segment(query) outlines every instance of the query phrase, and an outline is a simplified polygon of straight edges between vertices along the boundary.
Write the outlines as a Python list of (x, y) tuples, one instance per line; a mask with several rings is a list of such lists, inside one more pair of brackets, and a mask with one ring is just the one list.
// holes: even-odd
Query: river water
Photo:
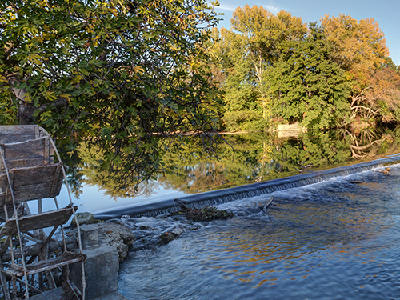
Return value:
[[(197, 230), (186, 231), (177, 239), (166, 245), (155, 248), (133, 251), (121, 266), (119, 278), (121, 293), (129, 299), (342, 299), (398, 299), (400, 295), (399, 275), (400, 267), (400, 165), (392, 165), (388, 174), (381, 168), (333, 179), (323, 182), (221, 204), (219, 208), (232, 210), (235, 214), (234, 218), (201, 224)], [(266, 209), (259, 209), (274, 195), (274, 203)]]

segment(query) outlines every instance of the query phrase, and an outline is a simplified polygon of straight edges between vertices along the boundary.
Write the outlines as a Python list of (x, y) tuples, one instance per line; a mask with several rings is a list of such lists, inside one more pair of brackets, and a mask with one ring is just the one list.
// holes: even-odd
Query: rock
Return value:
[(129, 248), (133, 243), (135, 239), (135, 235), (133, 234), (132, 230), (125, 225), (121, 223), (109, 222), (102, 222), (97, 224), (98, 228), (99, 240), (100, 244), (106, 244), (111, 246), (117, 249), (119, 258), (119, 262), (120, 261), (124, 260), (128, 254)]
[[(93, 214), (92, 214), (88, 212), (85, 212), (81, 213), (76, 213), (76, 215), (78, 222), (79, 225), (90, 224), (101, 222), (101, 220), (95, 219)], [(76, 226), (75, 218), (73, 218), (71, 222), (71, 227), (73, 228), (77, 227)]]
[(176, 226), (171, 232), (176, 235), (178, 236), (182, 234), (184, 230), (183, 229), (181, 226)]
[[(81, 228), (81, 233), (82, 239), (86, 239), (86, 242), (82, 240), (82, 244), (84, 244), (91, 249), (101, 246), (111, 246), (117, 250), (118, 254), (118, 260), (123, 261), (126, 257), (128, 253), (130, 246), (134, 243), (135, 239), (135, 235), (129, 227), (120, 222), (99, 222), (94, 224), (84, 224)], [(68, 235), (76, 236), (77, 232), (74, 230)], [(95, 239), (94, 235), (96, 235), (98, 239), (98, 244), (93, 240)]]

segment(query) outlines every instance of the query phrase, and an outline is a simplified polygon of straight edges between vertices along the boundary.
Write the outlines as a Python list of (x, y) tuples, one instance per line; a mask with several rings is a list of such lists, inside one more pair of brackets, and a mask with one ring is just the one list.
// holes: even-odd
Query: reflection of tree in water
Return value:
[(80, 160), (76, 151), (68, 153), (64, 153), (65, 148), (59, 146), (59, 151), (63, 161), (63, 163), (66, 167), (67, 181), (70, 188), (71, 192), (75, 198), (79, 198), (80, 194), (82, 194), (82, 189), (83, 175), (81, 169)]
[(213, 188), (222, 187), (226, 183), (227, 179), (225, 175), (226, 168), (224, 164), (220, 162), (214, 162), (210, 163), (204, 162), (199, 162), (197, 165), (178, 168), (177, 173), (165, 173), (158, 178), (158, 182), (164, 183), (165, 187), (168, 189), (177, 189), (183, 190), (188, 193), (195, 193)]
[(133, 177), (129, 182), (121, 167), (116, 168), (115, 164), (110, 163), (107, 153), (101, 149), (99, 145), (92, 145), (82, 142), (77, 145), (71, 156), (65, 154), (64, 164), (68, 165), (67, 172), (68, 180), (71, 190), (76, 198), (79, 198), (83, 184), (94, 186), (98, 186), (98, 188), (104, 192), (104, 194), (109, 196), (115, 200), (119, 197), (129, 197), (141, 195), (150, 196), (153, 192), (157, 184), (155, 180), (149, 180), (140, 185), (137, 185), (137, 178)]
[[(157, 158), (160, 153), (167, 153), (166, 149), (173, 153), (179, 153), (178, 146), (183, 147), (187, 145), (199, 153), (198, 157), (214, 155), (216, 144), (219, 138), (208, 135), (198, 135), (196, 139), (193, 138), (191, 143), (187, 143), (188, 138), (184, 137), (177, 139), (166, 139), (158, 138), (157, 148), (151, 147), (146, 144), (141, 145), (143, 149), (140, 154), (134, 157), (130, 147), (122, 147), (118, 149), (118, 156), (113, 152), (106, 151), (100, 143), (82, 142), (75, 146), (75, 150), (68, 153), (73, 155), (71, 156), (65, 153), (63, 157), (68, 166), (68, 181), (76, 198), (80, 196), (83, 182), (88, 185), (97, 186), (107, 195), (115, 200), (119, 197), (150, 196), (159, 185), (158, 181), (162, 181), (163, 174), (168, 174), (175, 170), (174, 164), (166, 165)], [(215, 173), (215, 168), (211, 166), (209, 173)], [(192, 158), (196, 161), (196, 157)]]
[[(352, 133), (348, 131), (345, 132), (351, 137), (352, 142), (350, 146), (350, 149), (352, 153), (352, 158), (358, 159), (372, 157), (376, 156), (381, 149), (382, 148), (386, 148), (390, 145), (395, 148), (394, 150), (397, 150), (397, 144), (393, 143), (395, 138), (394, 134), (390, 133), (378, 133), (373, 130), (367, 128), (360, 132), (356, 132)], [(392, 152), (393, 150), (385, 149), (385, 152)]]
[(124, 166), (124, 159), (128, 159), (130, 155), (121, 155), (119, 160), (112, 160), (108, 154), (97, 146), (82, 143), (76, 148), (75, 161), (69, 169), (69, 180), (72, 185), (72, 189), (77, 197), (83, 181), (89, 185), (96, 185), (112, 198), (123, 197), (132, 197), (140, 195), (149, 196), (155, 191), (160, 184), (167, 189), (172, 189), (189, 193), (196, 193), (285, 177), (313, 170), (325, 169), (346, 164), (356, 158), (371, 159), (382, 154), (390, 154), (398, 152), (398, 142), (400, 138), (400, 131), (364, 131), (357, 134), (344, 130), (321, 133), (314, 135), (310, 132), (298, 138), (280, 139), (268, 134), (245, 134), (224, 136), (228, 143), (220, 143), (217, 149), (204, 150), (204, 140), (199, 137), (186, 138), (183, 143), (180, 139), (171, 140), (159, 139), (158, 150), (164, 149), (159, 165), (160, 169), (155, 171), (153, 175), (149, 180), (138, 183), (137, 178), (129, 175)]

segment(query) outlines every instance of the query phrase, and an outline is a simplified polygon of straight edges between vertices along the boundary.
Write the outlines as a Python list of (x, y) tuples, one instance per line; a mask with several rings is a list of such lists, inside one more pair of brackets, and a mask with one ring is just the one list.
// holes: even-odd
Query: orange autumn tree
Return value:
[(390, 58), (387, 59), (391, 64), (387, 64), (375, 71), (371, 79), (371, 88), (366, 93), (365, 100), (369, 101), (370, 107), (375, 108), (381, 117), (381, 121), (386, 123), (391, 122), (395, 122), (400, 120), (400, 75)]
[(333, 46), (331, 56), (347, 73), (347, 79), (351, 82), (352, 90), (350, 102), (351, 115), (352, 119), (362, 118), (368, 121), (377, 120), (385, 122), (394, 121), (400, 104), (400, 100), (396, 91), (400, 85), (400, 79), (397, 73), (387, 65), (389, 58), (389, 51), (386, 45), (386, 40), (384, 34), (377, 23), (373, 18), (367, 19), (363, 19), (359, 21), (348, 15), (340, 14), (339, 17), (331, 17), (327, 14), (321, 19), (321, 23), (324, 28), (327, 39)]

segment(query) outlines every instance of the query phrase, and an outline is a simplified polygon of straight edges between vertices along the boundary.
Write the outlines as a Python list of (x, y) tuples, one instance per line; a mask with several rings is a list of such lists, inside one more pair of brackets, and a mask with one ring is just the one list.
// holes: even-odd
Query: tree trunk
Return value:
[(35, 108), (33, 104), (32, 103), (28, 103), (24, 101), (20, 101), (19, 103), (18, 110), (18, 121), (19, 125), (30, 125), (35, 123), (34, 116)]
[(22, 81), (17, 74), (7, 74), (6, 77), (7, 82), (10, 86), (11, 90), (19, 102), (18, 109), (18, 123), (21, 125), (25, 125), (34, 124), (34, 119), (33, 115), (35, 110), (33, 103), (29, 103), (25, 100), (27, 92), (25, 88), (19, 89), (13, 86), (22, 83)]

